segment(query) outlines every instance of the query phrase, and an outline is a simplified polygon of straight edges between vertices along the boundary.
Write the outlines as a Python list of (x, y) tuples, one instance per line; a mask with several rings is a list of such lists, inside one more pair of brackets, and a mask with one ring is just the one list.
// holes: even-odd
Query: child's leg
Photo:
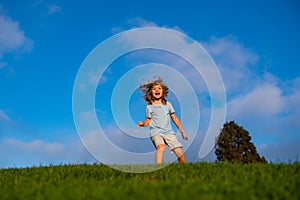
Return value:
[(160, 164), (163, 163), (163, 159), (165, 150), (165, 145), (163, 144), (161, 144), (157, 146), (156, 154), (155, 158), (156, 164)]
[(160, 164), (163, 163), (164, 154), (165, 150), (165, 143), (162, 136), (159, 134), (152, 136), (151, 139), (154, 145), (155, 145), (156, 151), (155, 160), (156, 164)]
[(166, 142), (170, 148), (175, 154), (178, 158), (178, 162), (181, 163), (186, 163), (186, 159), (182, 148), (182, 145), (178, 140), (176, 136), (176, 134), (172, 134), (170, 135), (166, 135), (164, 138)]
[(178, 162), (181, 163), (186, 163), (186, 159), (184, 154), (183, 151), (182, 147), (177, 147), (179, 148), (175, 148), (173, 151), (176, 155), (178, 158)]

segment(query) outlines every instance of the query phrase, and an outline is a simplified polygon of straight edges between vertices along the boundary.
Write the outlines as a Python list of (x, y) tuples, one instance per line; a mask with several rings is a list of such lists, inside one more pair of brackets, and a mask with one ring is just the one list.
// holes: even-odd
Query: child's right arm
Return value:
[(180, 121), (174, 112), (173, 114), (172, 112), (171, 117), (173, 121), (180, 131), (184, 140), (188, 140), (188, 138), (182, 126)]
[(150, 118), (147, 118), (143, 121), (145, 122), (139, 121), (137, 125), (139, 127), (137, 128), (144, 127), (145, 127), (149, 125), (151, 120)]

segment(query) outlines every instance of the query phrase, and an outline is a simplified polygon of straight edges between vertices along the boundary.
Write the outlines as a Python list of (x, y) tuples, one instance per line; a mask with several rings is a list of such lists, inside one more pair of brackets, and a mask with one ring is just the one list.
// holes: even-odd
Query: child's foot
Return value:
[(179, 163), (186, 163), (186, 160), (185, 155), (183, 155), (179, 157), (178, 160)]

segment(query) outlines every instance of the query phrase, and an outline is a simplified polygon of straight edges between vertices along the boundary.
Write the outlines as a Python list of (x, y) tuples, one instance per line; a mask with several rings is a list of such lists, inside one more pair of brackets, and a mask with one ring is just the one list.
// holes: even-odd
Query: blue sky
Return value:
[[(94, 162), (98, 161), (84, 147), (75, 127), (72, 108), (72, 92), (77, 73), (84, 60), (97, 45), (114, 35), (133, 28), (150, 27), (161, 27), (181, 32), (201, 44), (212, 58), (221, 74), (225, 86), (227, 102), (226, 120), (233, 120), (248, 130), (260, 155), (273, 162), (289, 162), (299, 160), (300, 152), (300, 62), (299, 58), (300, 46), (300, 4), (297, 0), (277, 1), (217, 1), (186, 1), (182, 2), (166, 1), (141, 2), (137, 1), (88, 1), (76, 2), (67, 0), (57, 1), (36, 0), (28, 1), (0, 0), (0, 167), (20, 167), (44, 164), (79, 163)], [(198, 131), (189, 134), (193, 136), (186, 151), (187, 157), (190, 162), (214, 160), (214, 151), (200, 159), (198, 153), (211, 117), (210, 111), (209, 94), (201, 77), (195, 76), (192, 70), (180, 70), (177, 65), (188, 66), (185, 62), (174, 55), (157, 50), (130, 53), (122, 56), (107, 68), (98, 84), (95, 99), (96, 114), (101, 126), (111, 140), (121, 148), (135, 152), (143, 152), (154, 151), (149, 139), (144, 137), (142, 144), (124, 136), (111, 111), (112, 93), (123, 75), (141, 65), (155, 62), (174, 67), (190, 84), (195, 92), (200, 109), (200, 118)], [(159, 70), (154, 70), (146, 74), (140, 73), (140, 77), (134, 79), (138, 84), (130, 96), (128, 108), (132, 122), (144, 119), (145, 104), (138, 90), (139, 84), (143, 83), (143, 78), (151, 78)], [(165, 77), (175, 89), (171, 90), (169, 98), (174, 104), (177, 111), (181, 110), (180, 94), (182, 86)], [(127, 127), (133, 134), (147, 135), (147, 129), (138, 129)], [(196, 120), (190, 111), (190, 119), (182, 119), (188, 131), (191, 122)], [(92, 131), (87, 142), (95, 140), (97, 133)], [(99, 143), (98, 151), (104, 151)], [(89, 74), (92, 79), (96, 74)], [(84, 116), (88, 119), (89, 113)]]

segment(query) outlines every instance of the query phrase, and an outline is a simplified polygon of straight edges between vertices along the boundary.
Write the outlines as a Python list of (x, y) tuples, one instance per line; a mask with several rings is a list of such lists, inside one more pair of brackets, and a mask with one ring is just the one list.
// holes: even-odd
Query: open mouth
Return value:
[(161, 94), (158, 92), (156, 92), (155, 95), (157, 95), (157, 96)]

